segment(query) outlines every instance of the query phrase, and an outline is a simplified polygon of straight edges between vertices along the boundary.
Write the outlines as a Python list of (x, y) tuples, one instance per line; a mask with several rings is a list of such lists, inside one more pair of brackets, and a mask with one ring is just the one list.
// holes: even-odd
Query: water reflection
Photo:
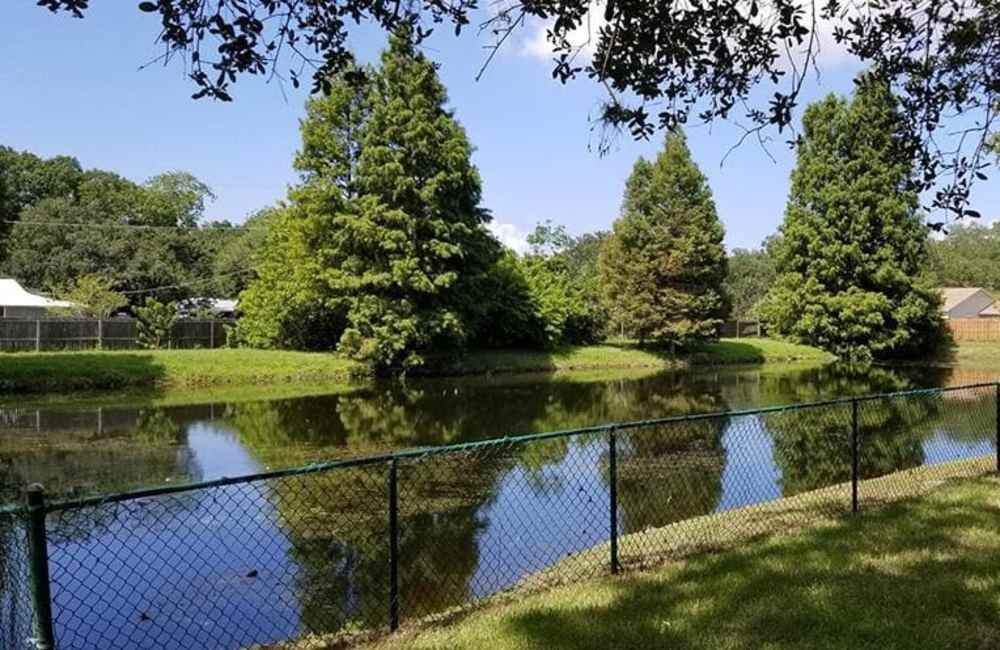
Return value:
[[(30, 481), (40, 480), (56, 495), (117, 491), (143, 485), (214, 478), (405, 447), (431, 446), (533, 431), (566, 429), (599, 423), (741, 409), (949, 383), (949, 369), (899, 369), (792, 368), (591, 376), (582, 381), (532, 376), (374, 385), (349, 394), (187, 407), (112, 407), (97, 409), (0, 409), (0, 490), (12, 495)], [(93, 613), (60, 629), (69, 648), (90, 642), (92, 626), (117, 627), (116, 647), (214, 647), (220, 630), (181, 624), (211, 615), (242, 621), (243, 637), (228, 635), (223, 647), (278, 640), (299, 634), (385, 626), (388, 618), (387, 465), (285, 478), (224, 495), (197, 492), (120, 513), (91, 511), (59, 518), (53, 555), (90, 554), (94, 569), (82, 588), (55, 590), (57, 607)], [(595, 434), (403, 462), (399, 464), (401, 612), (405, 618), (424, 616), (505, 589), (531, 574), (607, 540), (610, 524), (607, 435)], [(842, 482), (850, 478), (851, 406), (694, 420), (624, 431), (618, 435), (619, 528), (626, 534)], [(979, 392), (962, 400), (939, 396), (865, 402), (859, 410), (862, 477), (874, 477), (905, 468), (991, 452), (993, 394)], [(103, 575), (99, 568), (119, 554), (134, 553), (135, 570)], [(147, 611), (156, 614), (156, 626), (134, 625)], [(184, 522), (213, 523), (192, 537)], [(121, 621), (107, 620), (107, 602)], [(149, 636), (159, 629), (169, 642)], [(208, 555), (211, 565), (190, 560)]]

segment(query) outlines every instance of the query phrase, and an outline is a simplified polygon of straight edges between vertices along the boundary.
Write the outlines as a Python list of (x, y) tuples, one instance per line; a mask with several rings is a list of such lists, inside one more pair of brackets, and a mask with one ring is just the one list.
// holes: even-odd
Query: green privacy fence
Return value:
[(858, 397), (742, 411), (662, 418), (406, 451), (231, 478), (71, 500), (47, 500), (40, 485), (28, 490), (25, 502), (0, 510), (0, 646), (15, 648), (247, 648), (309, 640), (332, 641), (385, 633), (501, 596), (650, 565), (773, 532), (793, 529), (923, 493), (945, 480), (997, 471), (998, 384), (991, 383)]

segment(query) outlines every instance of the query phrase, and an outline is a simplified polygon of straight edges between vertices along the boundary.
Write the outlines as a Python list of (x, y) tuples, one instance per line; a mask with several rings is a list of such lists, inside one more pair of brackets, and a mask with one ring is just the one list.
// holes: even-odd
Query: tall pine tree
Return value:
[[(498, 245), (485, 229), (490, 215), (480, 206), (481, 180), (470, 159), (472, 148), (463, 129), (446, 107), (448, 97), (432, 63), (413, 48), (408, 32), (394, 34), (378, 68), (338, 79), (326, 96), (310, 100), (302, 127), (303, 145), (295, 163), (304, 181), (291, 191), (289, 212), (272, 235), (275, 251), (259, 269), (260, 279), (244, 295), (245, 332), (253, 344), (287, 345), (296, 311), (320, 311), (326, 321), (333, 322), (339, 313), (346, 320), (337, 345), (344, 353), (380, 369), (414, 365), (421, 361), (419, 351), (434, 346), (460, 344), (472, 334), (475, 306), (468, 298), (500, 254)], [(301, 263), (306, 273), (287, 271)], [(290, 260), (283, 250), (299, 257)]]
[(600, 259), (601, 284), (613, 329), (621, 330), (643, 342), (651, 341), (658, 344), (683, 345), (715, 337), (728, 307), (723, 285), (726, 275), (726, 257), (723, 245), (724, 230), (718, 218), (707, 180), (692, 159), (683, 134), (668, 133), (663, 151), (651, 162), (639, 158), (627, 182), (620, 219), (615, 222), (613, 233), (603, 247)]
[(791, 188), (776, 255), (779, 276), (758, 310), (773, 332), (832, 351), (845, 358), (863, 360), (918, 351), (935, 342), (941, 329), (940, 299), (927, 276), (927, 230), (920, 216), (917, 194), (909, 188), (913, 170), (911, 154), (900, 145), (901, 117), (888, 85), (867, 74), (859, 79), (852, 102), (832, 95), (808, 108), (803, 119), (804, 135), (798, 147), (798, 162), (791, 178)]

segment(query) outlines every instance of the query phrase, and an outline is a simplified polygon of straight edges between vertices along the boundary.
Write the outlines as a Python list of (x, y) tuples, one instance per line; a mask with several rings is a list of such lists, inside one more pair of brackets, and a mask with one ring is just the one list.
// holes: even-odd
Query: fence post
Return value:
[(610, 565), (612, 574), (616, 574), (620, 571), (618, 545), (618, 502), (617, 479), (617, 429), (613, 427), (609, 431), (609, 488), (610, 510)]
[(103, 319), (98, 317), (97, 324), (97, 347), (99, 350), (103, 349)]
[(396, 631), (399, 626), (398, 551), (398, 510), (397, 459), (393, 458), (390, 462), (388, 483), (389, 503), (389, 534), (390, 538), (389, 559), (389, 623), (390, 631)]
[(29, 566), (34, 617), (33, 624), (36, 647), (39, 650), (54, 650), (55, 646), (50, 583), (46, 522), (45, 496), (43, 487), (37, 483), (27, 488), (27, 501), (29, 521), (28, 535), (29, 539)]
[(209, 321), (210, 324), (209, 349), (215, 349), (214, 324), (215, 323), (214, 319)]
[(852, 433), (851, 437), (852, 457), (852, 468), (851, 472), (852, 490), (852, 513), (859, 513), (858, 487), (859, 475), (859, 420), (858, 416), (859, 404), (857, 398), (853, 398), (851, 403), (852, 405)]
[(35, 337), (35, 351), (38, 352), (41, 350), (41, 320), (36, 318)]
[(997, 455), (997, 474), (1000, 474), (1000, 382), (995, 383), (996, 393), (996, 398), (997, 422), (996, 431), (997, 435), (996, 439)]

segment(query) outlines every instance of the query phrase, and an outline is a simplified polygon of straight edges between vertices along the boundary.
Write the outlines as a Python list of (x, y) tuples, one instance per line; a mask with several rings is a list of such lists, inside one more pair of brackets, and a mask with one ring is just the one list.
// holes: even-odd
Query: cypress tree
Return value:
[[(421, 362), (420, 351), (433, 346), (459, 346), (474, 333), (476, 308), (468, 298), (500, 255), (499, 246), (484, 227), (490, 216), (480, 205), (482, 180), (471, 162), (472, 149), (464, 130), (446, 107), (448, 98), (434, 65), (415, 49), (406, 29), (392, 36), (378, 68), (352, 73), (336, 80), (326, 96), (310, 100), (302, 127), (303, 147), (295, 161), (304, 181), (290, 192), (291, 214), (282, 222), (293, 232), (272, 235), (279, 248), (297, 253), (303, 259), (284, 263), (310, 269), (309, 277), (281, 271), (281, 254), (271, 256), (273, 273), (260, 268), (261, 280), (247, 292), (250, 304), (248, 329), (261, 330), (264, 343), (283, 328), (270, 322), (264, 306), (279, 303), (320, 305), (325, 314), (342, 314), (345, 321), (337, 345), (341, 351), (378, 369), (410, 367)], [(289, 298), (275, 301), (276, 291)]]
[(621, 216), (615, 223), (612, 235), (603, 246), (599, 263), (602, 290), (614, 331), (621, 330), (643, 342), (650, 341), (660, 344), (685, 345), (715, 337), (728, 306), (723, 287), (727, 269), (723, 244), (724, 230), (718, 218), (707, 179), (692, 159), (684, 137), (680, 132), (667, 134), (664, 149), (653, 162), (638, 159), (626, 184)]
[(804, 133), (798, 151), (780, 242), (776, 247), (777, 280), (758, 310), (773, 332), (831, 351), (847, 359), (862, 360), (914, 352), (936, 342), (941, 331), (940, 298), (928, 277), (927, 229), (922, 221), (916, 192), (911, 188), (912, 158), (899, 139), (901, 117), (889, 85), (867, 74), (859, 79), (852, 102), (832, 95), (806, 109), (803, 121)]

